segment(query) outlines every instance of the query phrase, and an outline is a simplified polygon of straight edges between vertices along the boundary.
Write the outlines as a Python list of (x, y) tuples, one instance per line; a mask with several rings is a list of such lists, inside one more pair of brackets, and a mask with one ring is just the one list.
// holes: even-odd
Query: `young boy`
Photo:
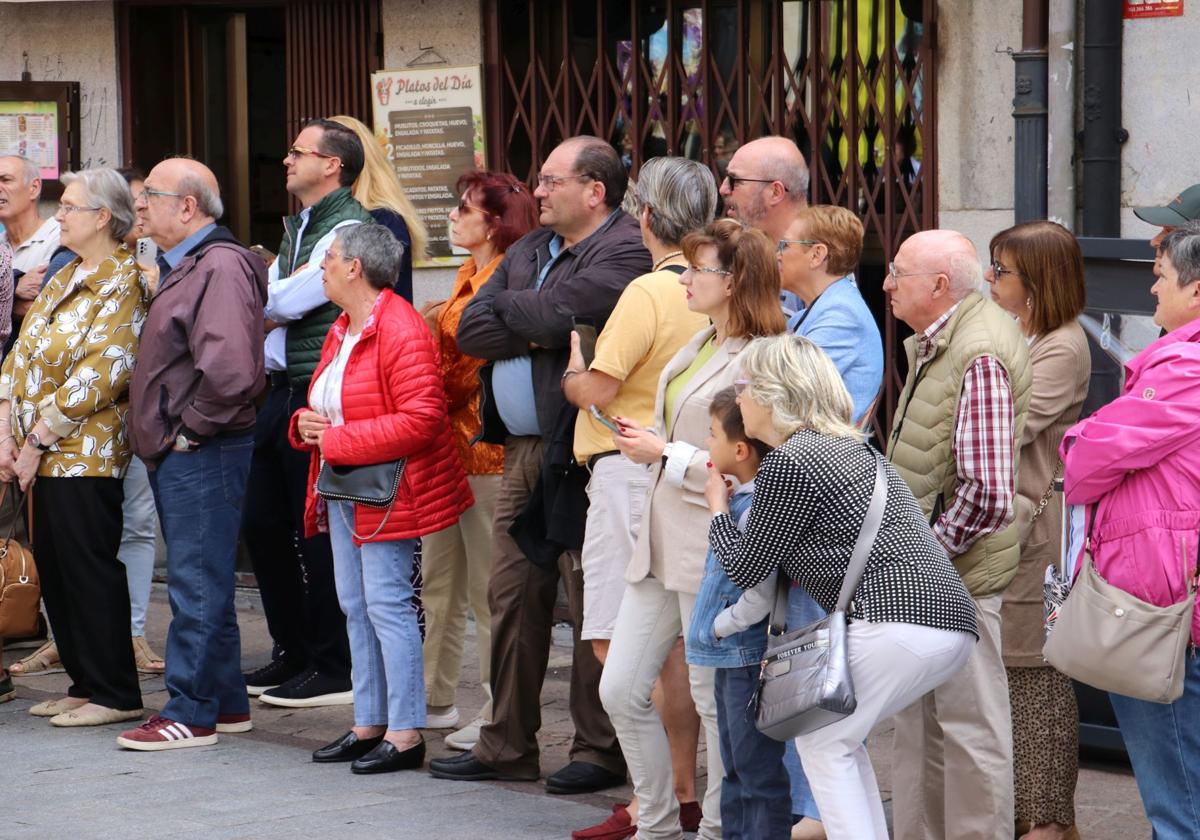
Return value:
[[(686, 657), (689, 664), (716, 668), (715, 685), (721, 754), (725, 769), (721, 800), (722, 832), (726, 838), (753, 838), (757, 840), (788, 840), (791, 834), (792, 804), (788, 774), (783, 761), (785, 745), (762, 734), (755, 727), (753, 698), (758, 686), (759, 671), (767, 640), (766, 625), (775, 594), (775, 575), (745, 593), (728, 579), (714, 553), (709, 550), (703, 579), (686, 638)], [(768, 446), (747, 436), (732, 387), (717, 393), (710, 406), (711, 424), (708, 444), (712, 481), (724, 483), (723, 475), (731, 475), (740, 483), (730, 499), (730, 514), (744, 531), (753, 499), (754, 477)]]

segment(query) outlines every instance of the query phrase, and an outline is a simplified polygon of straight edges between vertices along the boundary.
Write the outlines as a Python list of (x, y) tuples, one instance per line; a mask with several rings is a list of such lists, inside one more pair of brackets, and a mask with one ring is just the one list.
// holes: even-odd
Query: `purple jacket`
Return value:
[[(1157, 340), (1127, 364), (1123, 395), (1068, 430), (1059, 451), (1063, 459), (1066, 497), (1068, 504), (1097, 504), (1092, 533), (1092, 553), (1095, 567), (1106, 581), (1150, 603), (1165, 606), (1183, 600), (1200, 558), (1200, 447), (1196, 438), (1200, 425), (1200, 318)], [(1193, 616), (1192, 639), (1200, 644), (1200, 612)]]

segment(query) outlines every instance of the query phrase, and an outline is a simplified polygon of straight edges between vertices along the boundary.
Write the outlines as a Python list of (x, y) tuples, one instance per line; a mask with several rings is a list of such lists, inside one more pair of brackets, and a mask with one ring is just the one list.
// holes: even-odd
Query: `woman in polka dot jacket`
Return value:
[[(724, 480), (713, 472), (705, 494), (713, 514), (709, 540), (729, 578), (748, 589), (780, 569), (809, 592), (827, 610), (833, 610), (873, 490), (878, 459), (852, 424), (852, 402), (831, 360), (806, 338), (786, 335), (755, 340), (743, 353), (739, 401), (747, 434), (776, 447), (763, 460), (755, 479), (756, 493), (744, 534), (730, 518)], [(881, 799), (864, 742), (875, 723), (900, 711), (950, 677), (966, 663), (977, 637), (974, 607), (964, 585), (926, 523), (906, 484), (887, 464), (888, 497), (883, 520), (848, 613), (850, 667), (858, 703), (854, 714), (795, 740), (829, 839), (888, 838)]]

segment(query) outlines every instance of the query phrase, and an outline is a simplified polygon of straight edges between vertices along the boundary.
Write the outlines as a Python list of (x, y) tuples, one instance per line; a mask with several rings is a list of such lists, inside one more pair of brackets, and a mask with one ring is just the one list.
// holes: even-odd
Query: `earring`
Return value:
[(1030, 295), (1026, 300), (1026, 308), (1031, 310), (1032, 306), (1032, 299)]

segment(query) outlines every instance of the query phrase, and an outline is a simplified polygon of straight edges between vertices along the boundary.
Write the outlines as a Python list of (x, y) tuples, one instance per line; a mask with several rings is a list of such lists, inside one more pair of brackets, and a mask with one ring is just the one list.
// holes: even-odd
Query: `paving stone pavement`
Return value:
[[(252, 700), (255, 731), (242, 735), (223, 735), (218, 746), (154, 753), (134, 753), (118, 749), (113, 740), (122, 725), (90, 729), (56, 729), (25, 712), (34, 703), (63, 693), (68, 683), (64, 674), (19, 679), (17, 700), (0, 707), (0, 778), (8, 807), (0, 821), (0, 840), (103, 840), (126, 837), (219, 840), (308, 840), (388, 840), (460, 838), (464, 840), (568, 840), (571, 831), (603, 821), (614, 803), (629, 800), (629, 786), (584, 797), (547, 796), (541, 783), (459, 783), (433, 779), (425, 771), (354, 777), (345, 766), (312, 765), (307, 753), (342, 734), (353, 721), (349, 706), (301, 710), (272, 707)], [(1077, 799), (1078, 823), (1084, 840), (1134, 840), (1151, 836), (1129, 768), (1090, 764), (1081, 770)], [(568, 628), (557, 630), (542, 698), (542, 774), (565, 765), (572, 732), (567, 702), (570, 656)], [(249, 669), (267, 662), (271, 643), (256, 594), (243, 592), (238, 599), (244, 666)], [(465, 724), (483, 704), (472, 635), (468, 636), (458, 703)], [(885, 721), (868, 742), (886, 805), (891, 806), (890, 724)], [(156, 583), (147, 624), (147, 637), (161, 654), (170, 615), (164, 588)], [(162, 677), (144, 677), (141, 684), (147, 709), (160, 709), (167, 699)], [(449, 729), (426, 731), (428, 758), (453, 754), (442, 742)], [(6, 662), (28, 652), (9, 651)]]

